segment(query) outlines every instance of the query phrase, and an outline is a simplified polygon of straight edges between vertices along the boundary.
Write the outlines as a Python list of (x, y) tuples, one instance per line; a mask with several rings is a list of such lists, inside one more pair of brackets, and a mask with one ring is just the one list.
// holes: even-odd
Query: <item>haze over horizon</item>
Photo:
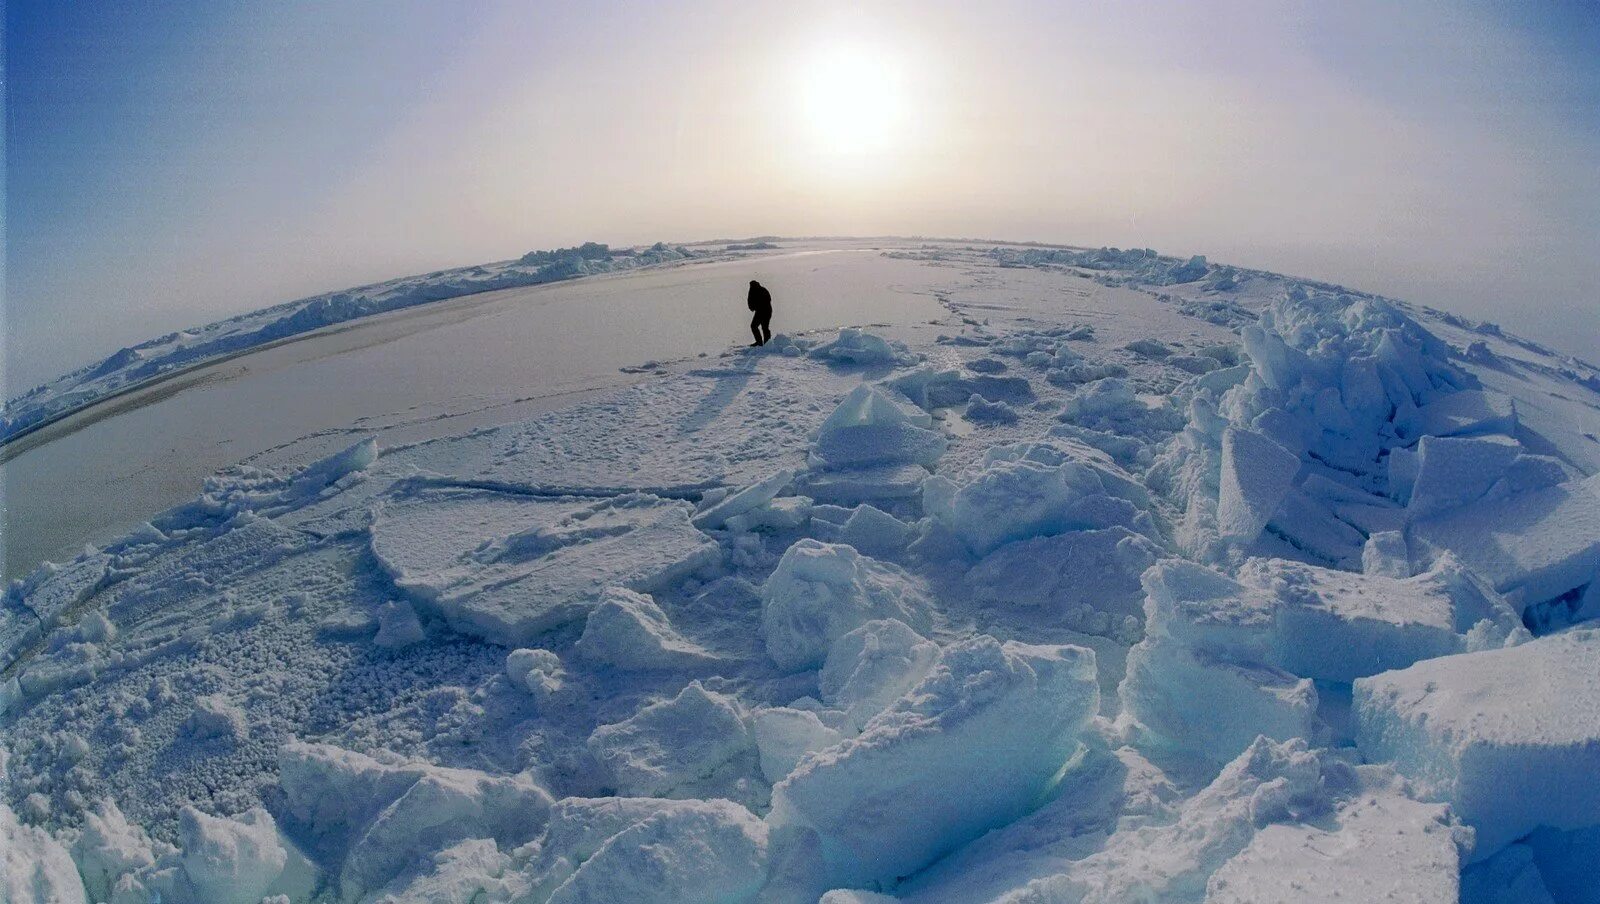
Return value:
[(617, 245), (764, 234), (969, 236), (1144, 248), (1332, 281), (1481, 318), (1568, 352), (1599, 359), (1600, 220), (1600, 13), (1591, 3), (1343, 4), (1231, 2), (1200, 9), (1176, 0), (1129, 5), (1008, 3), (977, 10), (959, 4), (701, 3), (669, 9), (639, 2), (533, 12), (515, 4), (190, 5), (7, 4), (5, 397), (153, 335), (323, 291), (595, 239)]

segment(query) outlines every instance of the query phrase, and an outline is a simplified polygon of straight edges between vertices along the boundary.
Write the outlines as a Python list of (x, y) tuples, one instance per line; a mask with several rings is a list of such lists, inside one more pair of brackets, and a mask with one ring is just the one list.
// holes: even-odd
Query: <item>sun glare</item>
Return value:
[(843, 155), (862, 155), (878, 153), (891, 149), (902, 128), (905, 113), (903, 87), (892, 59), (863, 47), (834, 47), (816, 55), (802, 73), (801, 97), (804, 115), (818, 149), (828, 153)]

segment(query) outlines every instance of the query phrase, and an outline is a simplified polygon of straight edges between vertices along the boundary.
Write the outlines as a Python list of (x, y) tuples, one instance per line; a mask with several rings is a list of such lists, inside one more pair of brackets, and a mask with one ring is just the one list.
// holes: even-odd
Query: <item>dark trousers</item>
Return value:
[(770, 309), (756, 311), (751, 322), (751, 328), (756, 344), (764, 344), (771, 339), (770, 324), (772, 313)]

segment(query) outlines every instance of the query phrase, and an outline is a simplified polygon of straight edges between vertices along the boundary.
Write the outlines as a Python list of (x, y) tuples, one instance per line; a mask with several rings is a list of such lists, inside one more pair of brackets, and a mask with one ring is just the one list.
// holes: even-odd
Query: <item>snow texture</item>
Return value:
[(1371, 758), (1390, 761), (1429, 798), (1446, 801), (1477, 834), (1475, 857), (1484, 857), (1540, 826), (1571, 830), (1600, 824), (1600, 788), (1588, 779), (1600, 765), (1600, 676), (1593, 666), (1600, 647), (1600, 631), (1585, 629), (1539, 639), (1515, 647), (1433, 659), (1355, 682), (1357, 745)]
[[(1481, 323), (1352, 290), (1146, 250), (874, 240), (858, 272), (939, 300), (946, 315), (627, 369), (633, 383), (515, 423), (383, 449), (354, 423), (343, 450), (300, 468), (233, 467), (209, 477), (194, 500), (11, 584), (0, 598), (0, 900), (218, 902), (906, 902), (1593, 901), (1600, 851), (1600, 627), (1600, 507), (1600, 371)], [(0, 435), (11, 439), (85, 404), (187, 366), (369, 314), (477, 291), (728, 253), (712, 249), (578, 247), (305, 300), (138, 346), (8, 404)], [(793, 251), (752, 239), (749, 257), (868, 246), (818, 240)]]

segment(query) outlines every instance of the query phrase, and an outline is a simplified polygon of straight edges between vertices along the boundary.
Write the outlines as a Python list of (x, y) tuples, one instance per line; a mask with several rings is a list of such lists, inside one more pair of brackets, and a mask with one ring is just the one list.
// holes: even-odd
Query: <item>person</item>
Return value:
[(754, 340), (752, 347), (764, 345), (771, 338), (770, 323), (772, 315), (772, 300), (770, 292), (756, 280), (750, 280), (747, 300), (748, 307), (754, 314), (751, 324)]

